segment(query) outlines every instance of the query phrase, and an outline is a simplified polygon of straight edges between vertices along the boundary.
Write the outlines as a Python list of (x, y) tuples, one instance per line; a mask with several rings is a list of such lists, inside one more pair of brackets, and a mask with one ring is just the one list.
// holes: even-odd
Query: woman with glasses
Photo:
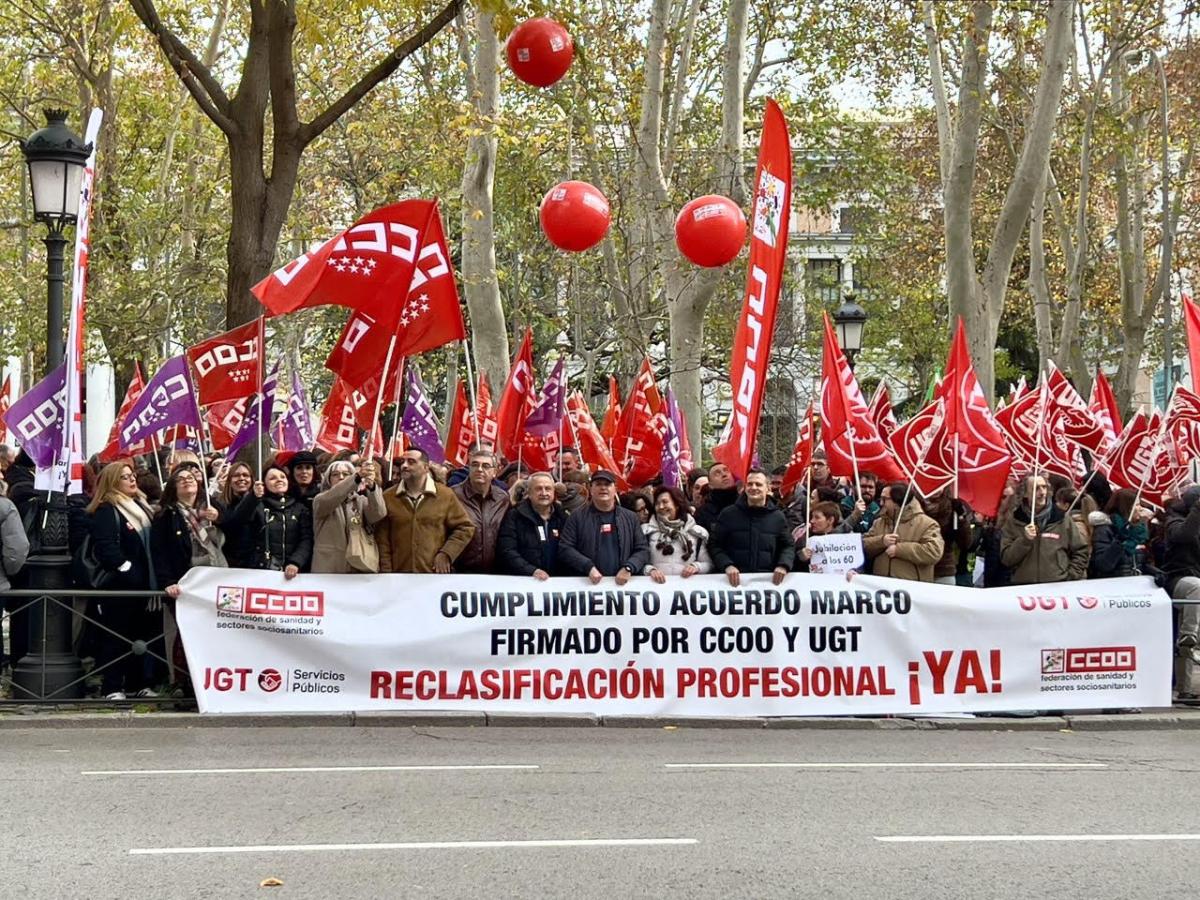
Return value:
[(648, 575), (657, 583), (664, 583), (667, 575), (687, 577), (712, 571), (712, 562), (707, 549), (708, 532), (696, 524), (686, 499), (679, 489), (659, 485), (653, 492), (653, 517), (642, 526), (649, 545), (650, 561), (645, 568), (644, 574)]
[[(143, 591), (157, 589), (150, 553), (151, 509), (138, 487), (136, 474), (129, 461), (118, 461), (105, 466), (98, 477), (95, 494), (86, 511), (91, 515), (91, 536), (93, 552), (98, 565), (113, 576), (109, 589)], [(102, 692), (107, 699), (124, 700), (130, 692), (142, 696), (155, 696), (146, 684), (145, 660), (131, 652), (130, 642), (147, 639), (160, 631), (155, 627), (160, 620), (161, 601), (119, 598), (97, 602), (97, 616), (103, 626), (99, 634), (96, 668), (102, 671)]]
[[(373, 526), (387, 516), (375, 462), (368, 461), (357, 467), (349, 461), (337, 461), (330, 464), (321, 481), (321, 491), (312, 500), (314, 543), (312, 572), (342, 574), (378, 571), (378, 558)], [(370, 556), (374, 552), (374, 566)]]
[(254, 568), (255, 536), (252, 527), (252, 520), (258, 504), (252, 490), (254, 482), (251, 468), (245, 463), (239, 462), (233, 464), (225, 474), (224, 483), (219, 492), (212, 499), (212, 504), (220, 514), (217, 523), (223, 532), (225, 541), (223, 549), (228, 565), (235, 568)]

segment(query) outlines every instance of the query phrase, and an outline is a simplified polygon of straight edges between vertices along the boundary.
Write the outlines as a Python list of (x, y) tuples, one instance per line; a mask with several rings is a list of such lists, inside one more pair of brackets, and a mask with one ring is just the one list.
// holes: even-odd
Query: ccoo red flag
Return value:
[(567, 410), (572, 426), (573, 433), (578, 442), (578, 449), (583, 460), (593, 472), (601, 469), (612, 472), (617, 478), (619, 489), (625, 490), (627, 485), (624, 481), (622, 473), (613, 457), (601, 430), (597, 427), (590, 410), (581, 392), (575, 391), (567, 399)]
[(600, 435), (608, 442), (610, 449), (618, 433), (622, 407), (620, 389), (617, 379), (612, 375), (608, 375), (609, 387), (608, 402), (600, 429)]
[(347, 449), (353, 449), (357, 446), (358, 430), (356, 407), (352, 397), (355, 390), (339, 379), (335, 379), (328, 398), (322, 410), (320, 429), (316, 437), (315, 444), (319, 448), (334, 452)]
[(447, 461), (457, 467), (466, 465), (468, 448), (474, 439), (475, 426), (468, 401), (465, 382), (460, 378), (457, 382), (455, 397), (450, 414), (445, 451)]
[(187, 349), (185, 355), (191, 367), (198, 405), (204, 406), (223, 401), (236, 400), (256, 393), (259, 374), (259, 333), (263, 323), (257, 319), (230, 331), (207, 339)]
[(500, 452), (511, 461), (516, 461), (519, 457), (523, 459), (522, 446), (524, 431), (523, 427), (526, 417), (536, 406), (536, 389), (534, 384), (532, 352), (532, 330), (527, 328), (512, 367), (500, 401), (498, 415), (498, 436)]

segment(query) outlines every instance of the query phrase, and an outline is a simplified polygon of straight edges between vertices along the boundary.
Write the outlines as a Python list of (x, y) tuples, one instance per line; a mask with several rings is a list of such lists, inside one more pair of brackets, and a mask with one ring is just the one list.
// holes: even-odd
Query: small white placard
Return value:
[(810, 571), (828, 574), (842, 574), (862, 566), (864, 562), (864, 554), (861, 533), (849, 533), (845, 534), (809, 535), (807, 545), (812, 552), (810, 563)]

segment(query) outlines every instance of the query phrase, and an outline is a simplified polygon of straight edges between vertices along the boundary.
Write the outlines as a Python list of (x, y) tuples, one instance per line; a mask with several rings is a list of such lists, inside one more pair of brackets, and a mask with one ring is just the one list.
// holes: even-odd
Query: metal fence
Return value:
[[(69, 590), (27, 589), (0, 591), (0, 628), (8, 639), (4, 645), (13, 649), (6, 668), (0, 670), (0, 707), (25, 706), (70, 706), (74, 707), (151, 705), (195, 709), (195, 700), (170, 691), (154, 696), (129, 695), (123, 700), (108, 699), (99, 689), (107, 671), (119, 672), (133, 667), (175, 675), (166, 680), (191, 687), (186, 671), (171, 656), (176, 634), (170, 599), (160, 591)], [(19, 658), (14, 658), (19, 648), (28, 648)], [(146, 611), (148, 606), (159, 606), (158, 611)], [(141, 627), (129, 628), (130, 621)], [(101, 614), (106, 606), (110, 614)]]

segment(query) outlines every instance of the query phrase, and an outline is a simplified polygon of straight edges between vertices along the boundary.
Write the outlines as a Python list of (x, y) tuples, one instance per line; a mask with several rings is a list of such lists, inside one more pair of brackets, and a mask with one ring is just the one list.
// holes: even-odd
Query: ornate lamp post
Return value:
[(850, 368), (854, 368), (856, 356), (862, 347), (863, 332), (868, 315), (865, 309), (855, 301), (855, 294), (848, 291), (843, 302), (834, 313), (833, 317), (839, 341)]
[[(65, 229), (77, 221), (81, 183), (90, 149), (67, 125), (65, 110), (46, 110), (47, 125), (21, 143), (29, 173), (35, 219), (47, 225), (47, 345), (46, 374), (53, 372), (64, 360), (64, 320), (63, 316)], [(30, 607), (30, 653), (15, 664), (13, 684), (36, 696), (54, 695), (55, 699), (73, 699), (83, 695), (82, 669), (72, 647), (72, 618), (69, 607), (43, 599)], [(70, 590), (71, 584), (65, 496), (55, 492), (44, 507), (38, 507), (31, 542), (33, 551), (27, 563), (30, 589), (51, 591)]]

